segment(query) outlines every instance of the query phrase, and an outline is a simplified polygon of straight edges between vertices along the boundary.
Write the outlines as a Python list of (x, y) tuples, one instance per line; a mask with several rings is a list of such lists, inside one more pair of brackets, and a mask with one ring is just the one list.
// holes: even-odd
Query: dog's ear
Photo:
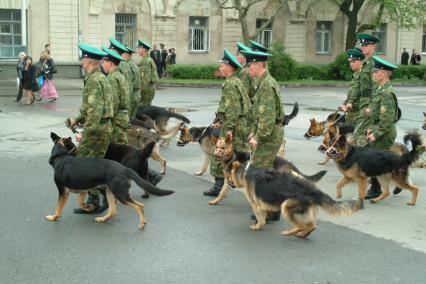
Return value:
[(55, 133), (51, 132), (51, 135), (50, 135), (53, 142), (57, 142), (61, 137), (60, 137)]
[(426, 112), (423, 112), (423, 114), (426, 118)]
[(227, 132), (225, 139), (225, 141), (227, 144), (231, 144), (232, 142), (232, 137), (233, 139), (232, 134), (231, 132)]

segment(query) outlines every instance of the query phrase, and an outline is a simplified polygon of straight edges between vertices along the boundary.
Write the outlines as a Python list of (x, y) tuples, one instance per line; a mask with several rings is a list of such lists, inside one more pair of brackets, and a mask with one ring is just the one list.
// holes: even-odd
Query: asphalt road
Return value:
[[(410, 197), (408, 192), (392, 196), (378, 204), (366, 203), (366, 209), (347, 217), (330, 217), (321, 212), (316, 231), (306, 240), (280, 236), (281, 229), (291, 226), (284, 221), (267, 225), (262, 232), (249, 231), (249, 206), (241, 191), (234, 191), (218, 206), (207, 206), (208, 199), (200, 193), (212, 185), (212, 178), (206, 173), (202, 178), (191, 175), (201, 164), (201, 151), (196, 143), (180, 148), (173, 145), (161, 148), (161, 152), (168, 160), (168, 173), (160, 184), (162, 188), (174, 189), (177, 193), (166, 197), (152, 197), (144, 201), (147, 225), (143, 232), (137, 229), (138, 217), (132, 209), (118, 205), (118, 215), (106, 224), (94, 223), (94, 216), (74, 215), (71, 209), (76, 206), (76, 196), (72, 195), (64, 210), (63, 217), (57, 222), (48, 222), (43, 217), (52, 213), (56, 205), (57, 191), (53, 182), (53, 171), (48, 162), (51, 147), (50, 130), (62, 136), (72, 136), (64, 126), (65, 117), (77, 114), (81, 99), (78, 90), (62, 90), (57, 103), (37, 103), (31, 107), (12, 102), (14, 90), (2, 84), (0, 98), (0, 201), (0, 283), (293, 283), (424, 283), (426, 276), (426, 198), (423, 190), (426, 184), (424, 169), (412, 169), (412, 179), (421, 189), (416, 207), (409, 207), (404, 204)], [(307, 141), (302, 138), (311, 116), (322, 120), (342, 101), (346, 90), (338, 88), (297, 88), (282, 90), (286, 112), (292, 110), (288, 104), (298, 101), (301, 107), (300, 114), (285, 130), (287, 158), (309, 175), (325, 168), (328, 172), (318, 186), (334, 198), (336, 182), (340, 176), (333, 163), (322, 166), (316, 164), (324, 157), (316, 150), (321, 140)], [(191, 125), (199, 126), (211, 123), (219, 98), (219, 89), (164, 88), (159, 90), (154, 101), (155, 105), (177, 108), (191, 119)], [(397, 88), (403, 118), (399, 125), (399, 140), (407, 129), (420, 126), (426, 103), (424, 87)], [(352, 198), (357, 192), (353, 183), (343, 190), (344, 198)], [(134, 184), (131, 190), (134, 197), (140, 201), (141, 190)], [(156, 161), (150, 161), (151, 166), (158, 169)]]

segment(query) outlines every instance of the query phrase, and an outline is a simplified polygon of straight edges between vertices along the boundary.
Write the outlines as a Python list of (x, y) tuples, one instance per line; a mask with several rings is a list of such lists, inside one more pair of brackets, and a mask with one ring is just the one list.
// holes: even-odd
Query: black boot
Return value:
[[(279, 211), (275, 212), (270, 211), (267, 213), (266, 222), (275, 221), (279, 221), (280, 219), (280, 213)], [(255, 220), (257, 223), (257, 219), (255, 215), (256, 214), (251, 214), (250, 218), (252, 219), (250, 220)]]
[(215, 182), (213, 186), (210, 190), (205, 191), (202, 193), (206, 196), (218, 196), (224, 184), (224, 178), (222, 177), (215, 177)]
[(89, 192), (89, 196), (86, 204), (90, 206), (91, 208), (90, 210), (86, 210), (82, 208), (74, 208), (74, 210), (73, 210), (75, 214), (98, 214), (98, 212), (100, 209), (100, 204), (99, 195), (97, 194), (93, 194)]
[(148, 180), (151, 184), (156, 185), (162, 180), (163, 176), (157, 172), (151, 169), (148, 169)]
[(402, 190), (401, 188), (397, 187), (395, 187), (393, 191), (394, 196), (395, 195), (399, 194)]
[(365, 199), (372, 199), (378, 197), (382, 193), (380, 185), (376, 178), (371, 178), (371, 186), (367, 193), (365, 197)]
[(103, 190), (101, 191), (103, 198), (102, 206), (98, 206), (98, 209), (93, 211), (92, 214), (100, 214), (104, 212), (104, 211), (108, 209), (109, 206), (105, 190)]

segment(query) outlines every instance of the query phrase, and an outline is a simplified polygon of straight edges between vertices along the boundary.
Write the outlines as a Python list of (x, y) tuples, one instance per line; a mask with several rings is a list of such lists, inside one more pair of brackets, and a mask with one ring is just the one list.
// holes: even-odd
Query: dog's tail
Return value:
[(326, 170), (321, 170), (323, 171), (320, 171), (315, 174), (310, 176), (307, 176), (303, 174), (301, 175), (305, 176), (303, 177), (315, 183), (319, 182), (322, 178), (327, 172)]
[(290, 121), (296, 117), (299, 111), (299, 107), (297, 102), (295, 102), (293, 108), (292, 112), (288, 115), (285, 115), (283, 120), (282, 123), (284, 126), (288, 125)]
[(172, 117), (176, 118), (188, 124), (190, 124), (190, 120), (186, 117), (178, 113), (172, 112), (169, 111), (169, 116)]
[(423, 145), (422, 137), (418, 131), (416, 130), (410, 130), (404, 137), (404, 142), (406, 145), (408, 141), (410, 141), (412, 145), (412, 150), (409, 152), (402, 155), (402, 158), (405, 164), (410, 165), (420, 158), (421, 154), (425, 151), (425, 148), (421, 145)]
[(163, 196), (172, 194), (175, 192), (172, 190), (168, 190), (160, 189), (148, 182), (141, 178), (136, 172), (129, 168), (128, 167), (125, 171), (126, 176), (131, 179), (135, 181), (137, 185), (145, 190), (149, 193), (159, 196)]
[(324, 193), (323, 193), (319, 206), (325, 210), (328, 214), (332, 215), (345, 216), (350, 215), (355, 212), (363, 208), (364, 208), (363, 200), (361, 199), (357, 199), (341, 201), (337, 201), (333, 200), (330, 196)]

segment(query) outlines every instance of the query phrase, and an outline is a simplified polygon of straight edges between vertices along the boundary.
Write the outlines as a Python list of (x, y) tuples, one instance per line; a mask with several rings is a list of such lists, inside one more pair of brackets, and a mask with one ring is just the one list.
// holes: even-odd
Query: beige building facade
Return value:
[[(214, 0), (0, 0), (0, 65), (15, 63), (20, 50), (24, 50), (37, 59), (45, 44), (51, 44), (51, 54), (57, 64), (68, 66), (78, 66), (79, 60), (78, 42), (83, 42), (98, 46), (109, 44), (108, 38), (112, 36), (134, 48), (138, 37), (157, 45), (163, 43), (167, 48), (174, 47), (177, 55), (177, 63), (215, 63), (221, 57), (223, 48), (235, 50), (235, 41), (241, 41), (241, 27), (236, 10), (219, 8)], [(267, 46), (276, 41), (282, 42), (288, 52), (299, 62), (318, 64), (328, 63), (338, 54), (344, 50), (347, 21), (345, 17), (331, 0), (288, 0), (285, 8), (279, 10), (272, 25), (260, 34), (258, 40)], [(410, 53), (413, 48), (426, 55), (426, 28), (422, 26), (409, 30), (399, 29), (395, 23), (386, 23), (372, 32), (383, 39), (379, 52), (383, 57), (399, 64), (401, 51), (405, 47)], [(248, 23), (251, 34), (276, 11), (276, 0), (265, 0), (256, 4), (249, 10)], [(358, 17), (367, 23), (378, 8), (366, 5)]]

